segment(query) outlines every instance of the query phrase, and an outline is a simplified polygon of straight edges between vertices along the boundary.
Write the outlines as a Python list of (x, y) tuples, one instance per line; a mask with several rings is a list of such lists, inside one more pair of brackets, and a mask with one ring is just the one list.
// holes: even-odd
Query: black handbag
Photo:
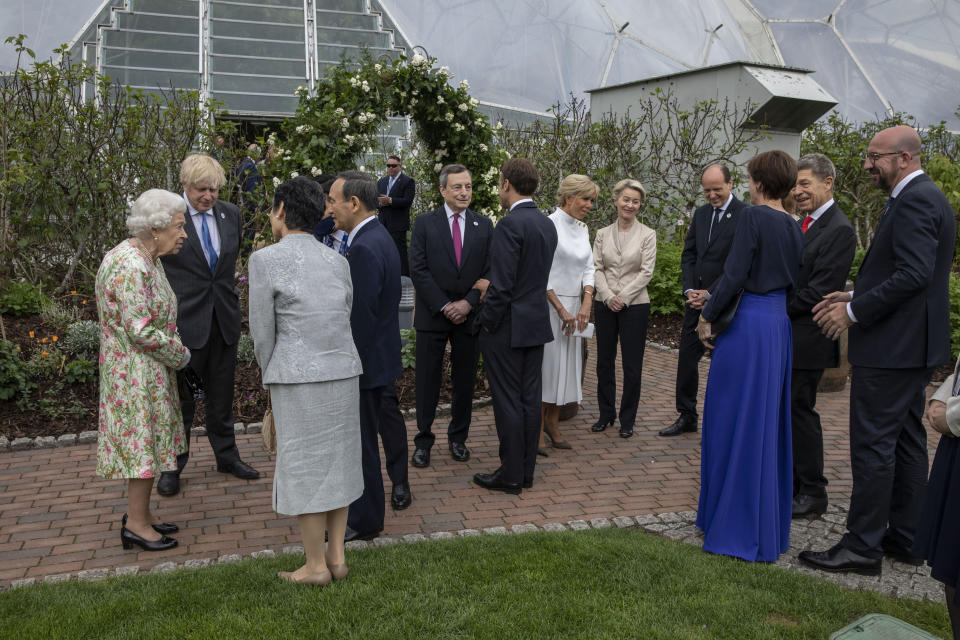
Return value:
[(737, 311), (743, 294), (742, 288), (735, 296), (729, 304), (711, 324), (712, 332), (714, 336), (718, 335), (727, 329), (731, 323)]

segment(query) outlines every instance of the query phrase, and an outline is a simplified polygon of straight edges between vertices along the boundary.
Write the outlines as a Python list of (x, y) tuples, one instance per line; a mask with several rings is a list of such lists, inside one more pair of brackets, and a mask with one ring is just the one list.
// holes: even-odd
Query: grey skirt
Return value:
[(276, 512), (285, 515), (295, 515), (326, 512), (347, 506), (361, 496), (363, 489), (359, 411), (359, 376), (329, 382), (269, 385), (277, 435), (277, 453), (273, 487), (273, 507)]

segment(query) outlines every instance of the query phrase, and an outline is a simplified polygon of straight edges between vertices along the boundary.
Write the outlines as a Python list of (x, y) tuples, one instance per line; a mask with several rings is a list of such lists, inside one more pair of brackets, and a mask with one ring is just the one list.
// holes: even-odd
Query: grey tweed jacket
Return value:
[(249, 258), (249, 326), (264, 385), (321, 382), (359, 376), (362, 372), (361, 362), (352, 339), (350, 321), (353, 293), (349, 267), (347, 260), (315, 238), (312, 234), (289, 234), (276, 243), (255, 252)]

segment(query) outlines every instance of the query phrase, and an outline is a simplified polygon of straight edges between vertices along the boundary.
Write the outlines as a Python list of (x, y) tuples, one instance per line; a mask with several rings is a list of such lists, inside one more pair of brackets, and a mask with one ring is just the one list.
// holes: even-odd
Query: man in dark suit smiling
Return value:
[[(178, 332), (192, 355), (190, 367), (204, 380), (207, 436), (215, 456), (217, 470), (244, 479), (257, 479), (260, 473), (242, 461), (235, 442), (233, 413), (234, 377), (241, 318), (235, 279), (235, 263), (239, 252), (242, 227), (240, 214), (236, 206), (218, 200), (219, 190), (226, 181), (223, 169), (215, 159), (204, 154), (192, 154), (182, 162), (180, 177), (188, 212), (184, 247), (178, 254), (165, 256), (162, 260), (166, 274), (178, 300)], [(156, 489), (162, 495), (174, 495), (180, 491), (180, 476), (189, 458), (189, 451), (178, 456), (178, 471), (162, 473)], [(181, 383), (180, 398), (188, 446), (196, 407), (192, 394)]]
[(788, 314), (791, 319), (793, 335), (793, 356), (791, 390), (791, 416), (793, 447), (793, 517), (822, 514), (827, 508), (826, 479), (823, 473), (823, 445), (820, 419), (815, 409), (817, 389), (825, 368), (837, 366), (839, 359), (838, 343), (823, 336), (812, 315), (812, 309), (826, 294), (843, 289), (855, 254), (856, 238), (852, 226), (833, 198), (832, 190), (836, 173), (833, 163), (823, 154), (807, 154), (798, 160), (798, 177), (793, 192), (799, 210), (804, 216), (801, 228), (804, 233), (802, 263), (797, 288), (788, 303)]
[[(393, 451), (406, 446), (404, 429), (398, 429), (395, 417), (399, 417), (399, 425), (404, 425), (402, 417), (392, 416), (384, 422), (382, 412), (384, 391), (401, 375), (400, 344), (398, 310), (401, 294), (399, 257), (390, 236), (374, 215), (377, 199), (376, 185), (370, 177), (360, 172), (351, 171), (339, 174), (330, 189), (327, 204), (332, 209), (337, 228), (347, 232), (347, 254), (353, 287), (353, 301), (351, 313), (351, 331), (363, 368), (360, 380), (360, 420), (364, 492), (350, 507), (346, 540), (375, 538), (383, 528), (385, 512), (385, 495), (379, 454), (378, 435), (383, 439), (385, 451)], [(404, 476), (398, 484), (408, 485)], [(398, 413), (397, 407), (391, 404), (391, 411)]]
[(473, 481), (484, 488), (518, 494), (526, 487), (532, 487), (541, 422), (543, 344), (553, 340), (546, 294), (548, 278), (558, 238), (555, 226), (534, 204), (532, 197), (539, 183), (539, 175), (530, 160), (514, 158), (503, 164), (499, 181), (499, 193), (502, 206), (510, 210), (495, 227), (490, 253), (490, 285), (475, 322), (480, 331), (480, 344), (492, 394), (501, 466), (491, 474), (477, 473)]
[(675, 422), (659, 432), (660, 436), (675, 436), (687, 432), (696, 432), (698, 427), (697, 398), (699, 382), (699, 363), (705, 349), (697, 334), (699, 315), (714, 284), (720, 276), (733, 239), (738, 213), (745, 205), (731, 194), (733, 185), (730, 171), (725, 165), (716, 164), (708, 167), (702, 175), (701, 183), (707, 203), (697, 209), (691, 219), (681, 259), (683, 288), (686, 306), (681, 333), (676, 381), (676, 406), (679, 416)]
[(926, 388), (933, 368), (950, 361), (949, 276), (954, 251), (955, 223), (952, 210), (944, 194), (920, 168), (921, 140), (916, 131), (904, 125), (881, 130), (868, 145), (864, 166), (880, 189), (890, 195), (856, 279), (854, 292), (832, 292), (814, 308), (814, 317), (827, 337), (835, 339), (849, 327), (849, 360), (852, 366), (850, 400), (850, 444), (853, 485), (846, 533), (838, 544), (823, 552), (805, 551), (798, 554), (801, 561), (821, 570), (880, 575), (883, 555), (916, 565), (922, 561), (910, 553), (925, 492), (928, 464), (925, 429), (922, 423)]
[(463, 462), (469, 459), (470, 453), (465, 444), (471, 419), (473, 393), (479, 352), (473, 321), (482, 293), (474, 286), (487, 277), (489, 266), (489, 250), (493, 229), (489, 219), (468, 209), (472, 196), (472, 181), (470, 173), (464, 165), (452, 164), (442, 168), (439, 179), (444, 206), (416, 218), (411, 236), (411, 276), (416, 292), (415, 327), (417, 331), (416, 368), (416, 408), (418, 428), (412, 462), (415, 467), (429, 466), (431, 448), (435, 439), (431, 429), (435, 417), (442, 376), (442, 360), (448, 341), (451, 347), (452, 406), (450, 423), (447, 431), (449, 449), (454, 460)]

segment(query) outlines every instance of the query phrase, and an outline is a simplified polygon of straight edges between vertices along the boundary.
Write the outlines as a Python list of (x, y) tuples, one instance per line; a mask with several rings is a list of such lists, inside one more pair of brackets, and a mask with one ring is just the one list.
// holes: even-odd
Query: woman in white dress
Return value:
[(571, 174), (562, 180), (557, 191), (557, 208), (549, 217), (556, 227), (558, 240), (548, 280), (547, 299), (551, 307), (550, 317), (555, 340), (544, 345), (542, 369), (542, 427), (538, 451), (539, 455), (549, 455), (544, 436), (548, 437), (553, 447), (560, 449), (570, 449), (571, 445), (559, 434), (559, 407), (568, 403), (582, 401), (582, 338), (573, 336), (574, 331), (583, 331), (589, 322), (594, 290), (594, 263), (587, 225), (582, 220), (593, 207), (598, 194), (598, 186), (585, 175)]

